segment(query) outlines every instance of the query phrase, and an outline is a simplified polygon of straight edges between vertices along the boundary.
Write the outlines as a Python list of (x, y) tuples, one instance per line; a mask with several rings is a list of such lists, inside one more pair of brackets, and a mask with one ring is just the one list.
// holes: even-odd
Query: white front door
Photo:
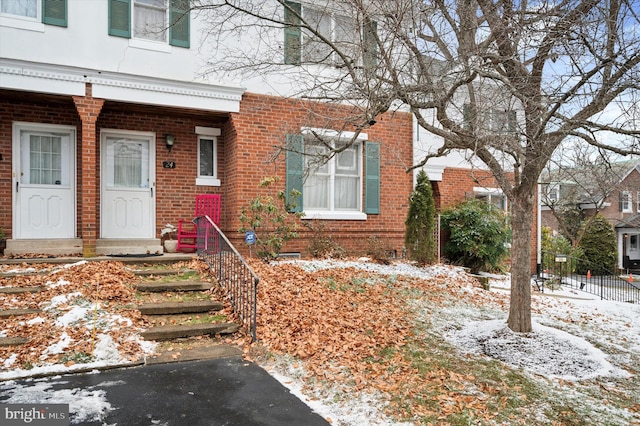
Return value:
[(149, 239), (155, 237), (155, 197), (154, 190), (155, 172), (154, 163), (155, 139), (152, 133), (107, 131), (101, 133), (101, 153), (102, 158), (101, 185), (102, 190), (101, 205), (101, 237), (105, 239)]
[(13, 164), (13, 198), (14, 206), (13, 239), (63, 239), (75, 237), (76, 202), (75, 191), (75, 128), (27, 123), (14, 123), (13, 130), (14, 137)]

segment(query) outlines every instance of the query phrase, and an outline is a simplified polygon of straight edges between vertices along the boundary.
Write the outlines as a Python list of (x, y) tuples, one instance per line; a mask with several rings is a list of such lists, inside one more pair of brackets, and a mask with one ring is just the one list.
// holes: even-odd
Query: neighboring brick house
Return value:
[[(0, 222), (7, 238), (6, 254), (36, 253), (63, 254), (129, 254), (161, 252), (160, 231), (164, 224), (191, 217), (196, 193), (218, 193), (222, 195), (221, 227), (241, 251), (248, 252), (238, 231), (240, 211), (257, 195), (261, 178), (278, 174), (283, 190), (287, 173), (284, 153), (276, 155), (289, 137), (305, 142), (311, 128), (338, 143), (350, 135), (338, 119), (347, 115), (344, 107), (275, 96), (268, 84), (207, 81), (201, 72), (204, 61), (194, 43), (205, 28), (198, 16), (184, 16), (178, 0), (147, 2), (132, 0), (87, 1), (27, 0), (11, 7), (1, 1), (0, 24)], [(353, 147), (331, 161), (322, 172), (328, 183), (324, 196), (313, 188), (302, 187), (306, 221), (321, 220), (324, 228), (349, 253), (364, 253), (367, 237), (381, 237), (397, 254), (402, 250), (405, 220), (413, 176), (404, 170), (412, 161), (412, 122), (410, 114), (401, 111), (381, 115), (359, 137)], [(284, 250), (306, 253), (311, 233), (301, 228), (300, 238), (291, 242)], [(137, 22), (155, 20), (162, 31), (142, 31)]]
[(576, 205), (587, 217), (599, 214), (605, 217), (615, 229), (617, 238), (618, 250), (618, 267), (628, 269), (640, 269), (640, 160), (630, 160), (604, 165), (595, 165), (591, 167), (606, 167), (608, 171), (605, 175), (589, 167), (582, 170), (571, 169), (562, 173), (563, 177), (558, 177), (559, 171), (541, 176), (542, 188), (541, 206), (542, 214), (542, 226), (548, 227), (553, 231), (559, 232), (558, 222), (552, 211), (551, 206), (569, 202)]
[[(493, 204), (508, 213), (510, 208), (509, 201), (497, 183), (494, 177), (480, 161), (467, 158), (462, 153), (454, 151), (443, 157), (430, 159), (423, 168), (427, 173), (431, 182), (436, 209), (438, 213), (471, 198), (481, 199)], [(414, 156), (418, 161), (427, 152), (441, 144), (437, 137), (424, 131), (418, 130), (414, 144)], [(539, 221), (536, 215), (532, 229), (530, 269), (533, 275), (536, 271), (539, 260), (539, 234), (538, 225)], [(444, 238), (442, 238), (441, 247), (444, 243)]]

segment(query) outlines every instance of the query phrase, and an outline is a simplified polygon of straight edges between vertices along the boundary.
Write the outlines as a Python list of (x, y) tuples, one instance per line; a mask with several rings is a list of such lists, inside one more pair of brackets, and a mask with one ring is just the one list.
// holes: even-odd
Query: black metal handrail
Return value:
[(554, 288), (550, 285), (554, 282), (562, 286), (573, 288), (598, 296), (604, 300), (608, 300), (635, 303), (640, 303), (640, 283), (634, 282), (631, 275), (626, 277), (605, 266), (593, 264), (578, 258), (562, 254), (543, 251), (541, 267), (537, 275), (537, 282), (540, 283), (541, 290)]
[(234, 310), (242, 322), (243, 326), (247, 327), (251, 334), (252, 341), (256, 341), (257, 290), (259, 279), (252, 269), (214, 222), (207, 216), (196, 217), (193, 221), (197, 229), (197, 253), (208, 265), (213, 276), (217, 278), (218, 284), (224, 290)]

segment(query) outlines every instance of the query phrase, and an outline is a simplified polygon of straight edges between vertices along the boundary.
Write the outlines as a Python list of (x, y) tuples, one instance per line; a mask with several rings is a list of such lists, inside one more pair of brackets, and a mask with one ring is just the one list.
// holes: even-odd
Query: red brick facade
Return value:
[[(240, 210), (258, 195), (258, 184), (263, 177), (278, 175), (284, 188), (285, 181), (284, 152), (277, 155), (288, 133), (298, 133), (302, 127), (354, 130), (344, 124), (351, 110), (343, 108), (251, 94), (243, 95), (240, 113), (224, 114), (117, 103), (92, 98), (89, 86), (86, 97), (41, 96), (6, 91), (0, 93), (0, 179), (0, 226), (11, 239), (12, 219), (12, 125), (14, 121), (75, 126), (77, 134), (77, 236), (83, 239), (84, 256), (95, 254), (95, 241), (100, 238), (100, 129), (154, 132), (156, 136), (156, 236), (160, 238), (160, 229), (167, 223), (191, 217), (196, 193), (210, 192), (222, 194), (222, 228), (241, 251), (248, 251), (238, 231)], [(405, 218), (412, 186), (412, 175), (404, 170), (412, 162), (412, 117), (406, 113), (387, 113), (378, 118), (376, 124), (365, 130), (369, 140), (380, 143), (381, 193), (381, 214), (368, 215), (366, 221), (324, 221), (325, 229), (332, 233), (333, 239), (351, 254), (362, 254), (367, 249), (363, 241), (373, 235), (388, 241), (389, 246), (399, 254), (403, 246)], [(218, 138), (218, 176), (222, 186), (196, 186), (197, 160), (198, 160), (196, 126), (220, 128), (222, 134)], [(284, 250), (306, 253), (310, 233), (301, 226), (300, 238), (290, 243)], [(175, 136), (176, 144), (170, 153), (164, 145), (168, 132)], [(163, 161), (175, 161), (176, 169), (163, 169)]]
[[(490, 172), (476, 169), (472, 170), (459, 168), (446, 168), (443, 173), (442, 181), (432, 182), (432, 184), (437, 211), (441, 211), (453, 206), (463, 201), (469, 196), (474, 195), (474, 188), (478, 187), (490, 189), (499, 188), (499, 186), (493, 177)], [(537, 261), (537, 214), (534, 214), (534, 221), (532, 229), (531, 244), (531, 260), (530, 264), (532, 273), (535, 273)]]

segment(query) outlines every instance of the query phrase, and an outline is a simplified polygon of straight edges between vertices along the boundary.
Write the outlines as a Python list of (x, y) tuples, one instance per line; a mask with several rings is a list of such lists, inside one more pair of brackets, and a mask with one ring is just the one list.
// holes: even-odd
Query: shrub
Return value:
[(582, 239), (580, 240), (579, 247), (582, 251), (582, 257), (583, 261), (577, 273), (585, 274), (589, 268), (595, 273), (594, 269), (598, 270), (603, 269), (602, 274), (614, 272), (617, 258), (617, 245), (615, 232), (608, 220), (601, 215), (597, 215), (587, 228)]
[(489, 271), (495, 271), (500, 269), (504, 260), (508, 254), (507, 242), (510, 237), (510, 232), (507, 223), (507, 218), (503, 211), (493, 205), (480, 200), (468, 200), (451, 209), (446, 210), (441, 217), (442, 228), (449, 233), (449, 239), (444, 247), (444, 252), (450, 260), (468, 267), (475, 273), (482, 269)]
[(336, 242), (335, 242), (331, 236), (325, 232), (325, 225), (322, 223), (315, 223), (311, 221), (303, 223), (305, 224), (303, 225), (311, 231), (311, 235), (308, 249), (312, 256), (318, 258), (343, 258), (345, 255), (345, 249)]
[[(292, 191), (289, 198), (284, 190), (276, 190), (271, 187), (279, 181), (278, 176), (263, 178), (259, 185), (267, 193), (258, 195), (249, 205), (241, 210), (240, 220), (243, 226), (238, 231), (243, 233), (252, 229), (256, 235), (257, 256), (266, 262), (277, 258), (283, 245), (290, 240), (297, 237), (297, 219), (305, 213), (288, 213), (295, 208), (295, 201), (301, 194), (297, 191)], [(294, 201), (289, 203), (288, 198)]]
[(418, 173), (416, 186), (409, 199), (409, 209), (406, 221), (405, 244), (409, 258), (416, 261), (420, 264), (427, 264), (434, 263), (436, 258), (436, 248), (434, 235), (435, 223), (435, 205), (432, 193), (431, 184), (426, 173), (422, 170)]
[(391, 259), (395, 257), (395, 252), (392, 247), (388, 240), (380, 237), (376, 235), (374, 235), (367, 238), (367, 250), (366, 254), (369, 256), (375, 261), (382, 264), (391, 264)]

